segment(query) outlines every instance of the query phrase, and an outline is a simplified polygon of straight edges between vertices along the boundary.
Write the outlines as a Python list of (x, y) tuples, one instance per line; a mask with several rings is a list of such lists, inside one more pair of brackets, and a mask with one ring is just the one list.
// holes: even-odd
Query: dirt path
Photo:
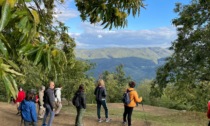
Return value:
[[(149, 106), (145, 105), (144, 108), (144, 112), (142, 106), (136, 107), (135, 108), (132, 117), (132, 126), (188, 126), (189, 123), (192, 126), (202, 126), (207, 125), (208, 120), (206, 117), (205, 113), (201, 113), (201, 115), (197, 113), (191, 112), (186, 112), (170, 109), (159, 107)], [(88, 105), (88, 107), (85, 113), (85, 115), (83, 119), (84, 126), (123, 126), (122, 121), (123, 105), (119, 103), (110, 103), (112, 104), (108, 104), (109, 111), (109, 115), (112, 120), (112, 121), (108, 123), (104, 122), (100, 123), (97, 122), (96, 111), (96, 106), (95, 104), (91, 105)], [(0, 102), (0, 126), (20, 126), (21, 120), (20, 116), (16, 115), (17, 111), (15, 105), (9, 104), (8, 103)], [(72, 106), (68, 106), (64, 104), (64, 105), (59, 116), (56, 116), (53, 122), (53, 126), (74, 126), (75, 117), (76, 115), (76, 111), (74, 107)], [(41, 126), (42, 122), (42, 120), (38, 120), (38, 126)], [(103, 118), (104, 116), (104, 112), (102, 108), (101, 115)], [(146, 118), (144, 117), (147, 117), (147, 121), (145, 120)], [(175, 120), (175, 123), (171, 123), (174, 122)]]
[[(16, 115), (17, 112), (16, 107), (16, 106), (11, 104), (0, 102), (0, 126), (20, 126), (21, 120), (20, 116)], [(71, 110), (63, 110), (59, 116), (56, 116), (53, 122), (53, 126), (74, 126), (75, 115), (75, 111), (73, 112), (72, 110), (72, 113), (70, 112)], [(112, 118), (112, 121), (108, 123), (104, 122), (100, 123), (98, 123), (96, 119), (96, 115), (85, 115), (84, 118), (83, 123), (84, 121), (84, 126), (122, 126), (121, 121), (122, 121), (121, 118), (123, 117), (116, 117)], [(133, 121), (133, 126), (144, 126), (144, 122), (138, 121)], [(42, 120), (38, 120), (38, 126), (41, 126)], [(109, 107), (118, 107), (116, 103)]]

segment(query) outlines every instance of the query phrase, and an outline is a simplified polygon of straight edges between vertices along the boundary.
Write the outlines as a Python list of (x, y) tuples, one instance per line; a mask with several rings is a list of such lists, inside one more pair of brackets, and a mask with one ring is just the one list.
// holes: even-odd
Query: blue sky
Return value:
[(190, 3), (190, 0), (144, 0), (144, 4), (147, 4), (146, 9), (141, 8), (141, 12), (139, 17), (135, 17), (129, 16), (128, 19), (128, 26), (122, 29), (113, 29), (111, 30), (107, 29), (103, 29), (103, 27), (99, 25), (93, 25), (88, 22), (82, 22), (79, 16), (79, 12), (77, 10), (75, 6), (74, 0), (69, 0), (65, 5), (58, 7), (58, 11), (62, 12), (62, 14), (56, 15), (59, 21), (63, 21), (66, 25), (70, 27), (69, 33), (75, 40), (78, 48), (92, 49), (96, 48), (117, 47), (139, 48), (144, 47), (163, 47), (163, 48), (171, 46), (171, 42), (176, 39), (176, 28), (172, 24), (172, 19), (178, 17), (176, 13), (172, 12), (175, 7), (175, 3), (179, 2), (185, 4)]

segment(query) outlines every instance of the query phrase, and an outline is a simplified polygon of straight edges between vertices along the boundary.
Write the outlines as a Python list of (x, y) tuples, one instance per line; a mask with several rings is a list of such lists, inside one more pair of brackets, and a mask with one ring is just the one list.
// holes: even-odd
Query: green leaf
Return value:
[(18, 87), (16, 82), (14, 78), (10, 75), (8, 75), (9, 79), (10, 79), (16, 93), (17, 91), (18, 93)]
[(0, 50), (6, 58), (7, 56), (8, 58), (8, 53), (6, 48), (3, 42), (0, 40)]
[(8, 89), (7, 92), (10, 92), (15, 99), (16, 97), (16, 95), (17, 93), (12, 85), (10, 81), (5, 74), (4, 76), (3, 74), (2, 79), (5, 85), (6, 89)]
[(48, 69), (51, 70), (51, 49), (48, 49), (47, 53), (47, 57)]
[(23, 45), (23, 46), (20, 50), (19, 48), (19, 52), (20, 54), (24, 53), (29, 50), (33, 48), (33, 45), (29, 43), (27, 45)]
[(43, 48), (41, 48), (43, 47), (39, 48), (39, 50), (36, 55), (35, 62), (34, 60), (34, 65), (37, 65), (38, 63), (41, 59), (43, 52)]
[(7, 60), (5, 59), (6, 62), (15, 69), (19, 71), (20, 71), (20, 69), (17, 64), (16, 64), (12, 61), (11, 60)]
[(8, 2), (5, 2), (2, 9), (1, 13), (0, 28), (0, 33), (8, 23), (10, 19), (11, 15), (10, 11), (11, 13), (11, 8)]

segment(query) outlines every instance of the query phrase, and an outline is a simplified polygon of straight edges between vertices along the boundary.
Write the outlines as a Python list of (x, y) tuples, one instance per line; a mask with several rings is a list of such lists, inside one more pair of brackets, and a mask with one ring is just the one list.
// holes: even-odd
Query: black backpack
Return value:
[(54, 95), (56, 99), (57, 97), (56, 93), (57, 89), (54, 89)]
[(127, 90), (123, 95), (122, 102), (126, 105), (128, 105), (131, 101), (130, 96), (130, 92), (132, 91)]
[(73, 98), (72, 100), (72, 104), (76, 107), (79, 107), (80, 105), (80, 100), (81, 102), (80, 98), (81, 100), (80, 95), (81, 94), (76, 93)]

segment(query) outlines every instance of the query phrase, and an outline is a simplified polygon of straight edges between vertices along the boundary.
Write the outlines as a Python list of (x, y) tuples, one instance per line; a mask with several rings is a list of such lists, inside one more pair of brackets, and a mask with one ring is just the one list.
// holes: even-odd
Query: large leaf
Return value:
[(19, 71), (20, 71), (20, 69), (17, 64), (16, 64), (12, 61), (11, 60), (7, 60), (5, 59), (6, 62), (15, 69)]
[(10, 68), (12, 66), (8, 65), (2, 63), (1, 65), (1, 69), (2, 69), (6, 72), (8, 72), (15, 75), (22, 75), (22, 74)]
[(3, 42), (0, 40), (0, 50), (5, 57), (8, 57), (8, 53), (6, 48)]
[(40, 46), (39, 50), (36, 55), (34, 62), (35, 65), (37, 65), (41, 59), (41, 58), (43, 54), (43, 48), (41, 47)]
[(17, 93), (12, 85), (12, 84), (6, 75), (4, 75), (3, 74), (2, 79), (5, 85), (6, 89), (10, 89), (8, 90), (6, 91), (9, 92), (10, 92), (15, 99), (16, 97), (16, 95)]
[(38, 11), (32, 10), (30, 11), (33, 16), (35, 24), (39, 24), (40, 20), (39, 18), (39, 14), (36, 12)]
[(6, 1), (3, 6), (1, 13), (0, 28), (0, 33), (8, 23), (10, 19), (11, 15), (11, 7), (9, 3), (7, 2), (10, 0), (6, 0)]
[(48, 69), (51, 70), (51, 49), (48, 49), (47, 53), (47, 57)]

